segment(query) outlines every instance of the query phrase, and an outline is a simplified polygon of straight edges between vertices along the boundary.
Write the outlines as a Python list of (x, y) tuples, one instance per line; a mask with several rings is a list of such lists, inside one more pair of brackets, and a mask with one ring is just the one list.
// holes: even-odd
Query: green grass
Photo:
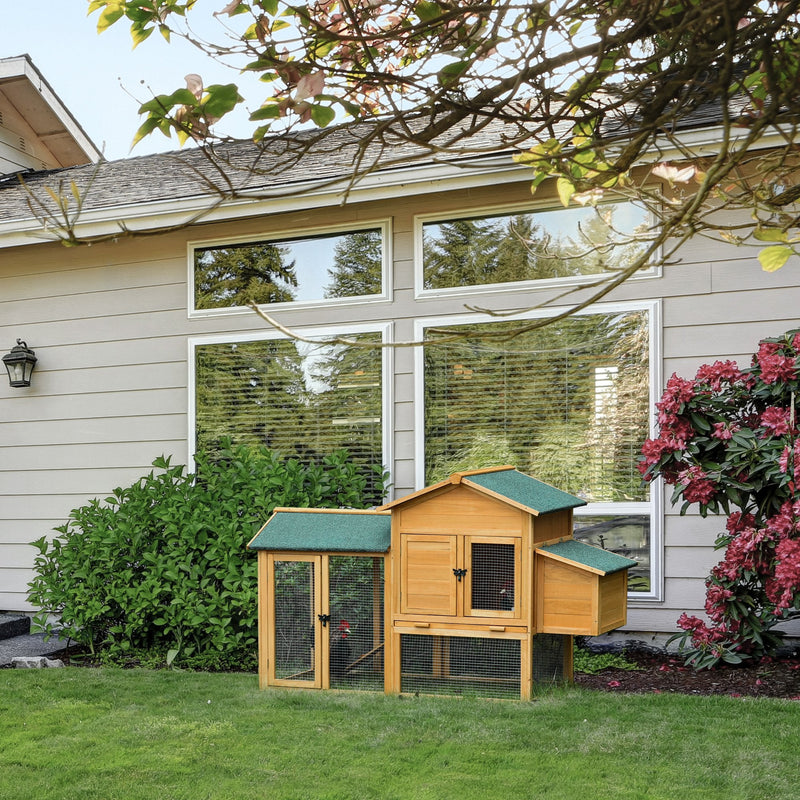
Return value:
[(641, 696), (594, 693), (573, 688), (549, 691), (531, 703), (424, 697), (400, 698), (376, 694), (259, 690), (254, 675), (70, 668), (61, 670), (0, 670), (0, 799), (204, 800), (297, 799), (328, 800), (414, 798), (496, 799), (659, 798), (783, 800), (797, 796), (796, 769), (800, 702), (666, 695)]

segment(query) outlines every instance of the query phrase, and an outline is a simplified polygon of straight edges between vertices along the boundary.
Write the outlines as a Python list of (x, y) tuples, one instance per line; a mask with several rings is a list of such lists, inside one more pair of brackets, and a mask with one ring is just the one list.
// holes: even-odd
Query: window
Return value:
[(378, 225), (364, 229), (243, 242), (196, 245), (192, 248), (193, 280), (193, 309), (198, 310), (221, 309), (240, 309), (251, 301), (261, 304), (288, 303), (379, 296), (384, 293), (386, 254), (386, 225)]
[(446, 220), (421, 220), (422, 274), (421, 285), (423, 290), (437, 290), (503, 284), (511, 282), (574, 279), (624, 268), (645, 251), (642, 239), (649, 225), (649, 218), (646, 212), (630, 203), (609, 203), (597, 207), (554, 209), (533, 212), (503, 213)]
[[(371, 466), (389, 463), (384, 458), (384, 418), (383, 379), (387, 354), (381, 348), (306, 343), (292, 340), (270, 338), (246, 341), (200, 341), (194, 343), (195, 396), (194, 407), (196, 446), (213, 453), (223, 438), (230, 438), (234, 444), (257, 444), (265, 446), (286, 458), (296, 458), (305, 463), (315, 463), (336, 450), (346, 448), (353, 462), (372, 478)], [(380, 343), (382, 334), (364, 332), (351, 335), (359, 343)], [(382, 497), (374, 497), (376, 503), (382, 502)]]
[[(654, 592), (652, 514), (648, 485), (642, 483), (636, 465), (642, 442), (650, 432), (650, 348), (652, 308), (639, 306), (577, 315), (504, 341), (497, 335), (521, 322), (483, 322), (469, 325), (470, 333), (458, 342), (427, 347), (417, 358), (425, 384), (419, 428), (424, 430), (424, 474), (417, 478), (425, 486), (460, 470), (507, 464), (587, 500), (588, 507), (576, 510), (576, 537), (636, 559), (641, 567), (631, 571), (630, 591), (650, 595)], [(465, 319), (454, 325), (440, 319), (419, 323), (423, 330), (443, 325), (456, 330)]]

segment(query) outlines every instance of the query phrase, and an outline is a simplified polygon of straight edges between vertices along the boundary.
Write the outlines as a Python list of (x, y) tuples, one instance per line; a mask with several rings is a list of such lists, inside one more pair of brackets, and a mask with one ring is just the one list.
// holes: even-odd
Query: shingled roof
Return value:
[(389, 549), (391, 536), (391, 514), (370, 511), (322, 509), (276, 508), (274, 513), (248, 544), (249, 549), (257, 550), (310, 552), (386, 553)]
[(518, 471), (512, 466), (505, 465), (498, 467), (455, 473), (445, 480), (381, 506), (378, 510), (388, 510), (400, 505), (413, 501), (429, 493), (438, 491), (449, 486), (463, 485), (500, 500), (536, 516), (586, 505), (586, 501)]
[[(170, 201), (176, 203), (192, 199), (229, 197), (232, 193), (284, 196), (300, 187), (326, 185), (346, 187), (354, 174), (354, 161), (359, 157), (364, 176), (383, 176), (384, 182), (391, 182), (393, 173), (400, 173), (412, 166), (432, 167), (438, 165), (473, 167), (501, 156), (508, 169), (513, 167), (510, 154), (531, 145), (530, 141), (514, 147), (520, 130), (497, 121), (470, 135), (460, 146), (426, 147), (410, 143), (403, 132), (382, 131), (380, 121), (353, 123), (321, 131), (300, 131), (289, 136), (274, 135), (258, 145), (249, 140), (231, 141), (216, 145), (208, 152), (196, 147), (76, 167), (23, 174), (24, 188), (15, 174), (0, 178), (0, 222), (34, 220), (30, 204), (31, 196), (44, 203), (50, 202), (46, 188), (56, 189), (60, 184), (69, 193), (73, 183), (84, 196), (83, 213), (101, 210), (109, 211)], [(681, 120), (681, 129), (707, 127), (719, 121), (719, 107), (711, 104), (694, 110), (690, 120)], [(622, 115), (605, 127), (612, 138), (625, 139), (635, 118)], [(371, 142), (363, 154), (359, 151), (367, 138)]]

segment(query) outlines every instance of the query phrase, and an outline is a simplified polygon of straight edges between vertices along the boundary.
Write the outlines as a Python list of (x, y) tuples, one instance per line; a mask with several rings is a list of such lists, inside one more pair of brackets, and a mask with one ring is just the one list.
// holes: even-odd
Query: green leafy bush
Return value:
[(52, 542), (46, 536), (33, 543), (39, 552), (35, 560), (36, 578), (30, 583), (29, 600), (41, 610), (34, 620), (40, 628), (51, 633), (56, 626), (73, 639), (110, 659), (123, 659), (135, 653), (161, 651), (170, 663), (229, 666), (252, 658), (257, 638), (257, 576), (255, 555), (246, 549), (247, 542), (277, 506), (316, 507), (366, 507), (382, 498), (369, 497), (367, 487), (377, 485), (382, 494), (386, 476), (378, 469), (369, 477), (351, 463), (345, 450), (334, 453), (316, 465), (306, 466), (263, 449), (225, 444), (212, 457), (202, 453), (196, 456), (196, 475), (162, 457), (153, 462), (154, 470), (127, 488), (119, 488), (102, 501), (96, 499), (73, 511)]

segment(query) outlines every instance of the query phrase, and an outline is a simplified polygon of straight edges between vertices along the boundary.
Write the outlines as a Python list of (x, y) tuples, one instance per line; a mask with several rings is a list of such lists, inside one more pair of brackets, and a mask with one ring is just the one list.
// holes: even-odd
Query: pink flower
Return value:
[(790, 380), (795, 377), (795, 358), (782, 355), (779, 351), (781, 346), (772, 342), (761, 342), (756, 359), (761, 371), (761, 378), (765, 383), (770, 384)]
[(780, 407), (770, 406), (763, 411), (760, 417), (760, 421), (761, 425), (771, 431), (772, 435), (779, 436), (788, 434), (790, 430), (789, 410)]
[(693, 382), (681, 378), (674, 373), (668, 381), (660, 402), (656, 404), (658, 409), (674, 414), (680, 413), (683, 405), (691, 400), (696, 394)]
[(723, 382), (730, 384), (734, 383), (742, 378), (742, 374), (739, 370), (736, 362), (728, 360), (726, 361), (717, 361), (710, 365), (706, 364), (701, 366), (696, 373), (696, 382), (708, 384), (713, 391), (717, 392), (721, 391)]
[(699, 466), (695, 465), (683, 471), (678, 474), (678, 481), (685, 486), (683, 493), (684, 499), (689, 502), (697, 502), (701, 504), (705, 504), (709, 503), (716, 493), (716, 487), (708, 478), (707, 474)]
[(732, 438), (734, 433), (740, 429), (738, 425), (734, 423), (719, 422), (714, 424), (714, 429), (711, 434), (712, 437), (726, 442)]
[(622, 685), (619, 681), (614, 680), (608, 682), (607, 686), (610, 688), (618, 688)]

